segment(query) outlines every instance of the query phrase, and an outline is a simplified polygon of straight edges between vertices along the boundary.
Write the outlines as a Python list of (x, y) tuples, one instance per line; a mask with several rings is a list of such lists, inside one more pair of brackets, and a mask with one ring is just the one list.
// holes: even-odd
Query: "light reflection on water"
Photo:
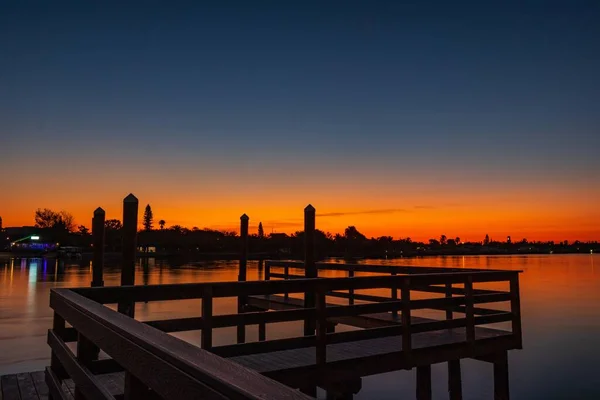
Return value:
[[(534, 255), (530, 256), (467, 256), (390, 260), (371, 260), (369, 263), (499, 269), (521, 269), (521, 292), (524, 350), (509, 353), (512, 399), (593, 399), (600, 398), (600, 382), (596, 370), (600, 355), (600, 280), (598, 255)], [(48, 306), (50, 287), (90, 286), (91, 272), (89, 263), (62, 263), (55, 260), (0, 258), (0, 374), (42, 369), (48, 362), (49, 352), (46, 342), (46, 331), (51, 325), (51, 311)], [(191, 263), (180, 265), (169, 265), (166, 261), (151, 259), (137, 267), (136, 284), (152, 284), (217, 281), (228, 281), (237, 279), (237, 261)], [(402, 396), (413, 397), (415, 381), (414, 371), (399, 371), (363, 379), (363, 388), (356, 399), (394, 399)], [(489, 364), (468, 360), (463, 362), (463, 387), (465, 399), (492, 398), (492, 368)], [(197, 316), (200, 312), (200, 300), (142, 303), (136, 304), (136, 317), (142, 320)], [(447, 398), (445, 365), (440, 364), (433, 367), (434, 398)], [(269, 325), (268, 339), (300, 334), (300, 328), (292, 323)], [(118, 285), (120, 278), (118, 268), (108, 263), (104, 278), (106, 285)], [(233, 342), (235, 328), (227, 328), (214, 335), (215, 345)], [(234, 299), (219, 299), (215, 304), (215, 313), (235, 312)], [(195, 344), (199, 342), (199, 332), (186, 332), (176, 335)], [(259, 272), (255, 261), (249, 265), (248, 279), (258, 279)], [(256, 328), (248, 328), (248, 340), (256, 340)], [(331, 271), (326, 276), (344, 276), (341, 272)]]

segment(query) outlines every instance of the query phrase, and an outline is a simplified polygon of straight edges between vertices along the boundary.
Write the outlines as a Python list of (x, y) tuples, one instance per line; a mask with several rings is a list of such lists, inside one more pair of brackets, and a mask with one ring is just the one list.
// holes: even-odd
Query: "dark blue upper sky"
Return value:
[(13, 161), (20, 150), (92, 158), (104, 151), (116, 158), (160, 155), (166, 159), (219, 160), (225, 165), (237, 165), (243, 157), (255, 163), (299, 162), (308, 158), (329, 168), (349, 160), (366, 168), (394, 170), (402, 168), (466, 171), (477, 169), (501, 175), (507, 171), (550, 171), (569, 179), (571, 174), (591, 176), (590, 171), (600, 168), (597, 152), (600, 144), (600, 1), (439, 2), (363, 1), (280, 1), (198, 2), (16, 1), (0, 2), (0, 136)]

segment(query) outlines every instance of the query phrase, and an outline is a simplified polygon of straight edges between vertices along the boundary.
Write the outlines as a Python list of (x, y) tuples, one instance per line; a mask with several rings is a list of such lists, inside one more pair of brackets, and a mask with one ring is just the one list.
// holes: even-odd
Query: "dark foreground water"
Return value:
[[(400, 265), (414, 265), (516, 269), (525, 270), (521, 277), (521, 294), (524, 342), (524, 350), (514, 350), (509, 353), (511, 394), (513, 399), (600, 399), (600, 258), (596, 255), (537, 255), (533, 256), (489, 256), (445, 257), (395, 260), (391, 261), (373, 260), (364, 262)], [(45, 342), (47, 329), (51, 326), (51, 311), (48, 306), (50, 288), (88, 286), (91, 279), (90, 266), (77, 264), (58, 265), (56, 260), (0, 258), (0, 374), (39, 370), (49, 363), (49, 351)], [(237, 275), (237, 262), (204, 262), (173, 266), (164, 261), (150, 259), (145, 265), (139, 265), (136, 275), (136, 284), (154, 284), (235, 280)], [(415, 389), (415, 371), (399, 371), (386, 374), (363, 378), (363, 388), (356, 399), (386, 399), (413, 398)], [(490, 364), (469, 360), (463, 362), (463, 390), (465, 399), (492, 399), (492, 368)], [(160, 319), (200, 315), (200, 301), (185, 301), (149, 303), (136, 305), (136, 317), (143, 320)], [(446, 399), (446, 366), (441, 364), (433, 367), (434, 398)], [(277, 324), (268, 330), (268, 339), (285, 336), (290, 333), (297, 334), (295, 327), (288, 324)], [(214, 335), (216, 345), (233, 342), (235, 328), (227, 328)], [(119, 281), (119, 268), (108, 266), (105, 272), (105, 285), (117, 285)], [(216, 313), (235, 312), (232, 301), (225, 300), (215, 303)], [(198, 332), (185, 332), (176, 336), (193, 343), (200, 343)], [(250, 264), (248, 279), (258, 279), (257, 265)], [(256, 340), (256, 331), (249, 328), (248, 340)]]

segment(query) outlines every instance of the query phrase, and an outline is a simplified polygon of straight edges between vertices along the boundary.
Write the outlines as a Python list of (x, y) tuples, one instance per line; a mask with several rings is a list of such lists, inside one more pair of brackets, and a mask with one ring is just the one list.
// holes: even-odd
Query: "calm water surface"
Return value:
[[(532, 256), (491, 256), (445, 257), (395, 260), (391, 261), (374, 260), (365, 262), (381, 264), (518, 269), (525, 271), (521, 276), (521, 294), (524, 349), (509, 352), (511, 394), (513, 399), (600, 399), (600, 262), (598, 255), (536, 255)], [(45, 342), (47, 329), (51, 326), (51, 311), (48, 306), (50, 288), (89, 286), (91, 275), (89, 264), (59, 264), (54, 260), (0, 258), (0, 374), (38, 370), (49, 364), (49, 350)], [(236, 280), (237, 262), (203, 262), (172, 266), (165, 261), (151, 260), (137, 267), (136, 284), (153, 284)], [(363, 378), (363, 388), (356, 399), (383, 399), (412, 398), (415, 388), (415, 371), (400, 371)], [(490, 364), (467, 360), (463, 362), (463, 389), (466, 400), (492, 398), (492, 368)], [(200, 300), (142, 303), (136, 305), (136, 317), (142, 320), (197, 316), (200, 312)], [(434, 398), (446, 399), (446, 366), (441, 364), (433, 366)], [(268, 339), (300, 334), (297, 325), (285, 323), (269, 325)], [(214, 335), (216, 345), (234, 342), (234, 328), (227, 328)], [(118, 267), (108, 265), (105, 272), (105, 285), (117, 285), (120, 279)], [(235, 312), (233, 300), (224, 299), (215, 302), (215, 313)], [(199, 332), (185, 332), (176, 336), (199, 345)], [(250, 263), (248, 279), (259, 279), (258, 267)], [(248, 340), (256, 340), (257, 332), (249, 327)]]

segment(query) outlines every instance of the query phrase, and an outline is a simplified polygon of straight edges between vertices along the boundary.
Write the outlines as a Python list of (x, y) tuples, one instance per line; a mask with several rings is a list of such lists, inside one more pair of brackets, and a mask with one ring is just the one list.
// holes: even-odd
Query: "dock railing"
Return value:
[[(320, 262), (314, 264), (318, 273), (322, 271), (345, 271), (348, 278), (355, 278), (357, 273), (364, 273), (372, 277), (394, 277), (390, 289), (389, 296), (356, 293), (356, 288), (350, 287), (344, 291), (327, 291), (326, 296), (347, 299), (350, 306), (356, 301), (371, 302), (387, 302), (397, 300), (399, 290), (404, 291), (403, 300), (411, 304), (411, 310), (422, 308), (446, 311), (446, 320), (453, 320), (446, 328), (457, 327), (464, 322), (468, 332), (473, 331), (474, 326), (508, 321), (512, 323), (512, 335), (518, 344), (517, 348), (522, 348), (522, 337), (520, 303), (519, 274), (523, 271), (517, 270), (513, 271), (489, 269), (433, 267), (386, 265), (326, 263)], [(279, 279), (286, 280), (304, 279), (304, 261), (292, 261), (266, 260), (264, 274), (265, 280)], [(421, 300), (414, 309), (410, 299), (410, 291), (417, 292), (444, 294), (448, 301), (439, 299)], [(476, 306), (476, 304), (501, 302), (510, 302), (509, 311), (504, 311)], [(500, 285), (507, 283), (508, 291), (477, 288), (472, 287), (477, 283), (494, 283)], [(454, 318), (454, 313), (464, 314), (464, 318)], [(406, 322), (410, 323), (409, 313), (405, 313)], [(285, 292), (284, 298), (289, 298), (289, 293)], [(395, 314), (400, 310), (394, 309), (391, 313)]]
[[(61, 382), (71, 378), (75, 386), (75, 397), (82, 399), (190, 399), (194, 398), (219, 399), (308, 399), (306, 395), (242, 366), (166, 334), (150, 326), (113, 310), (72, 290), (66, 289), (52, 289), (51, 294), (51, 306), (54, 310), (53, 328), (48, 332), (48, 342), (52, 351), (51, 366), (46, 369), (46, 379), (52, 399), (68, 399)], [(124, 298), (131, 301), (142, 299), (158, 299), (162, 288), (158, 286), (138, 294), (135, 287), (101, 288), (93, 292), (94, 296), (114, 301)], [(114, 372), (125, 372), (123, 393), (113, 394), (102, 382), (100, 375)], [(77, 340), (76, 355), (66, 343)], [(98, 348), (111, 358), (98, 359)], [(205, 288), (200, 292), (206, 294), (211, 289)], [(204, 318), (202, 322), (207, 323), (211, 318)], [(165, 297), (173, 299), (173, 292)], [(105, 290), (109, 296), (104, 296)]]
[[(212, 398), (256, 399), (261, 398), (308, 398), (303, 394), (231, 361), (225, 358), (276, 351), (314, 347), (317, 367), (326, 367), (328, 345), (399, 335), (397, 351), (408, 356), (414, 349), (413, 337), (419, 333), (464, 327), (466, 334), (463, 340), (473, 347), (472, 356), (483, 355), (484, 347), (478, 353), (476, 330), (478, 325), (512, 321), (512, 331), (505, 334), (511, 344), (519, 344), (521, 339), (518, 287), (518, 271), (478, 271), (444, 272), (437, 268), (438, 273), (330, 278), (296, 278), (260, 281), (59, 289), (51, 290), (51, 306), (55, 311), (53, 328), (49, 331), (48, 342), (52, 350), (52, 364), (47, 370), (47, 381), (54, 399), (61, 398), (61, 380), (72, 378), (80, 398), (99, 399), (115, 398), (102, 385), (96, 374), (125, 371), (124, 399), (132, 399), (156, 397), (165, 399)], [(228, 327), (242, 327), (282, 322), (312, 320), (316, 329), (308, 334), (288, 338), (213, 346), (213, 329)], [(179, 318), (141, 322), (102, 305), (109, 304), (176, 300), (202, 299), (198, 317)], [(302, 295), (307, 292), (314, 293), (315, 307), (306, 307), (303, 303), (290, 309), (250, 311), (231, 314), (213, 315), (213, 302), (220, 298), (246, 298), (284, 294)], [(401, 313), (401, 323), (333, 333), (329, 328), (332, 323), (344, 323), (347, 319), (376, 313)], [(415, 323), (410, 316), (414, 310), (446, 310), (446, 318)], [(201, 330), (200, 348), (165, 333)], [(508, 283), (509, 291), (481, 289), (472, 286), (485, 282)], [(509, 311), (481, 308), (481, 304), (510, 302)], [(390, 294), (385, 296), (361, 294), (356, 292), (373, 289)], [(348, 299), (348, 304), (328, 304), (327, 297)], [(436, 293), (438, 297), (414, 298), (414, 292)], [(66, 345), (70, 341), (77, 341), (77, 355)], [(277, 379), (296, 388), (301, 383)], [(110, 357), (97, 359), (98, 349)], [(463, 313), (465, 317), (453, 318), (453, 313)], [(268, 263), (267, 269), (274, 267), (274, 263)], [(278, 276), (271, 271), (270, 278)]]

